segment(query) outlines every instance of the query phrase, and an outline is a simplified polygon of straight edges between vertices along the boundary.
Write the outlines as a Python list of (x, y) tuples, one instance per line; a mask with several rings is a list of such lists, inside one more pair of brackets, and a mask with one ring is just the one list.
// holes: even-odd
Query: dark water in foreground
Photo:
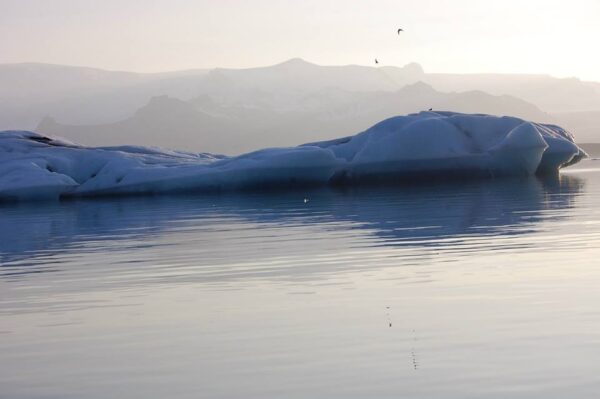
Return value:
[(552, 180), (504, 180), (391, 189), (331, 190), (262, 195), (138, 198), (0, 206), (0, 398), (316, 398), (350, 397), (471, 398), (594, 398), (600, 391), (600, 161), (588, 161)]

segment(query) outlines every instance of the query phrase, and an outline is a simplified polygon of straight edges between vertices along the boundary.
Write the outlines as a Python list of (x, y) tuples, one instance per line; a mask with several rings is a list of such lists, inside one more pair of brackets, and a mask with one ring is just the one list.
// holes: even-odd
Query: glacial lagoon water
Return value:
[(567, 398), (595, 398), (600, 390), (600, 161), (586, 161), (555, 178), (501, 180), (379, 188), (316, 190), (284, 193), (132, 198), (0, 205), (0, 398)]

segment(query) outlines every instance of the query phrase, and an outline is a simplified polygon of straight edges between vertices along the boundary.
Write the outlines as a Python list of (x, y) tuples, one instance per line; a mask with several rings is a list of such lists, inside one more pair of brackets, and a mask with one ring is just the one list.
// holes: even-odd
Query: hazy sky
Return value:
[[(383, 65), (401, 65), (417, 61), (429, 72), (509, 72), (548, 73), (558, 76), (574, 76), (600, 81), (600, 0), (362, 0), (251, 0), (0, 0), (0, 63), (31, 61), (149, 72), (196, 68), (261, 66), (277, 63), (293, 57), (300, 57), (319, 64), (357, 64), (372, 65), (376, 56)], [(399, 38), (396, 34), (397, 26), (406, 30)]]

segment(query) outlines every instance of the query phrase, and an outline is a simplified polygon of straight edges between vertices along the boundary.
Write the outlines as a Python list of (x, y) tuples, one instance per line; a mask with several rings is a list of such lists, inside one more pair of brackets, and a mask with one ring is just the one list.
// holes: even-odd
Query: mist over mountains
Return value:
[(545, 75), (453, 74), (428, 74), (417, 64), (409, 64), (404, 67), (320, 66), (296, 58), (273, 66), (248, 69), (229, 69), (195, 70), (153, 74), (105, 71), (99, 69), (40, 64), (20, 64), (0, 65), (0, 129), (32, 129), (42, 133), (58, 135), (88, 145), (136, 144), (233, 154), (268, 146), (284, 146), (356, 133), (387, 117), (429, 109), (516, 116), (531, 120), (561, 124), (575, 133), (578, 142), (600, 142), (600, 135), (596, 129), (600, 108), (600, 84), (576, 79), (560, 79)]

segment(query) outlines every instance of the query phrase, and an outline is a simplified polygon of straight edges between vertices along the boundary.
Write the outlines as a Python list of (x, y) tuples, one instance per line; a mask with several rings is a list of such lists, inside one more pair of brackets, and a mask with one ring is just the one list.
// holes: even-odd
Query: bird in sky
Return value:
[(401, 28), (400, 27), (397, 31), (398, 36), (400, 33), (401, 32), (403, 32), (403, 29)]

